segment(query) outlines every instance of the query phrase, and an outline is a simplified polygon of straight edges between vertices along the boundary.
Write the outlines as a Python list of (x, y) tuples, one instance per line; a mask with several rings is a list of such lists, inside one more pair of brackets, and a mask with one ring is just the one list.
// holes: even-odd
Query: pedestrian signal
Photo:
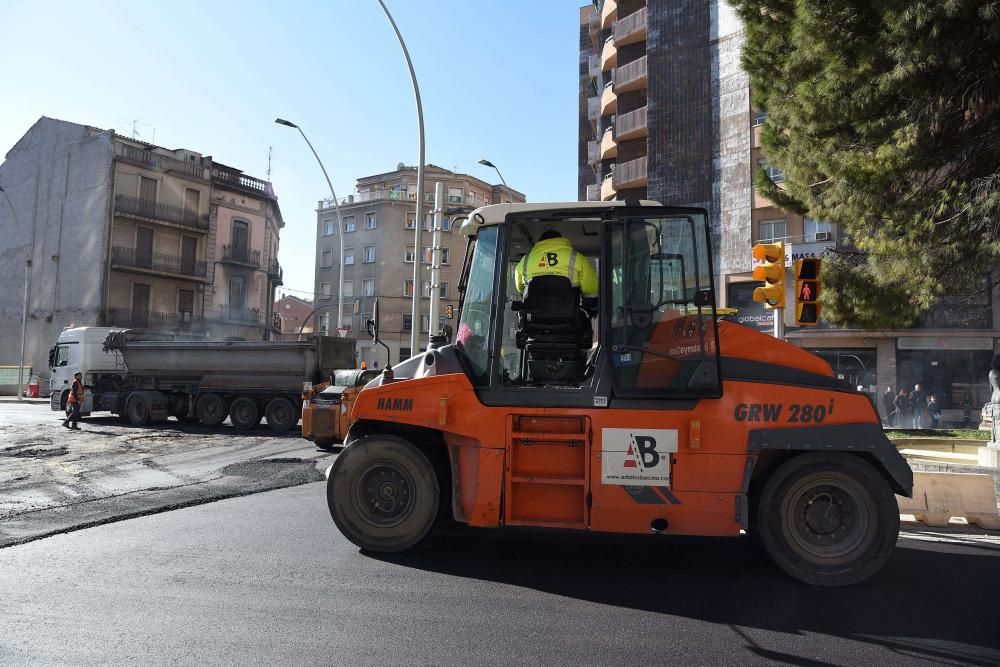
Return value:
[(753, 258), (761, 263), (753, 268), (753, 279), (763, 281), (764, 285), (755, 289), (752, 296), (753, 300), (764, 304), (768, 310), (785, 308), (785, 270), (784, 263), (785, 255), (783, 242), (776, 243), (759, 243), (753, 246), (752, 253)]
[(449, 319), (454, 319), (454, 306), (451, 304), (447, 304), (445, 309), (446, 313), (446, 318)]
[(819, 278), (822, 261), (818, 258), (797, 259), (794, 266), (795, 281), (796, 321), (797, 326), (817, 326), (823, 305), (818, 302), (821, 289), (821, 282)]

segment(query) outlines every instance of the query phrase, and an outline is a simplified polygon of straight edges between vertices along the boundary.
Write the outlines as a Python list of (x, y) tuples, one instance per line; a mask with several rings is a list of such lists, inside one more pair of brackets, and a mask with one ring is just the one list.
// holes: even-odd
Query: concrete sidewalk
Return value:
[(49, 405), (50, 401), (48, 398), (24, 398), (20, 402), (16, 396), (0, 396), (0, 403), (11, 403), (34, 404)]

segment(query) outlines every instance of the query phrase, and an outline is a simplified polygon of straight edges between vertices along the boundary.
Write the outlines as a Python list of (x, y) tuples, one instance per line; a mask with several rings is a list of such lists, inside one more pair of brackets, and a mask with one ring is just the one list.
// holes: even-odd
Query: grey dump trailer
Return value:
[(85, 384), (89, 386), (87, 412), (107, 411), (120, 415), (135, 425), (144, 425), (174, 417), (182, 421), (199, 421), (206, 425), (217, 425), (229, 417), (234, 427), (241, 430), (253, 429), (264, 417), (272, 431), (283, 432), (295, 426), (300, 418), (302, 384), (324, 382), (338, 369), (351, 368), (355, 365), (354, 340), (319, 336), (304, 341), (265, 342), (191, 340), (150, 340), (142, 334), (126, 330), (109, 332), (103, 344), (103, 353), (110, 356), (99, 372), (85, 373)]

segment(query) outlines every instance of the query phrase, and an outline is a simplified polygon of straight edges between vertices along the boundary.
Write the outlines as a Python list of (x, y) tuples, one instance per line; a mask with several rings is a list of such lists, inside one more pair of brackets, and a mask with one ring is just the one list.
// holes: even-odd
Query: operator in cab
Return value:
[(515, 271), (515, 287), (523, 295), (532, 278), (539, 276), (560, 276), (568, 278), (574, 287), (579, 287), (583, 296), (587, 297), (596, 296), (598, 289), (598, 277), (588, 259), (574, 250), (570, 242), (557, 231), (547, 230), (540, 236), (539, 240), (517, 265)]

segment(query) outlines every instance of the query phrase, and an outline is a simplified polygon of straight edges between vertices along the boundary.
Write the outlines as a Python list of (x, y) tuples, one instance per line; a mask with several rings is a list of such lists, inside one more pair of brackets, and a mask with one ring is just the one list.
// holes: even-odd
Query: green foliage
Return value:
[(855, 251), (825, 263), (824, 315), (835, 324), (867, 328), (903, 327), (936, 303), (944, 293), (968, 290), (1000, 256), (1000, 1), (971, 0), (733, 0), (748, 32), (742, 63), (751, 76), (754, 108), (768, 110), (761, 143), (769, 162), (784, 169), (783, 191), (776, 188), (762, 171), (755, 175), (755, 187), (782, 208), (836, 221)]

